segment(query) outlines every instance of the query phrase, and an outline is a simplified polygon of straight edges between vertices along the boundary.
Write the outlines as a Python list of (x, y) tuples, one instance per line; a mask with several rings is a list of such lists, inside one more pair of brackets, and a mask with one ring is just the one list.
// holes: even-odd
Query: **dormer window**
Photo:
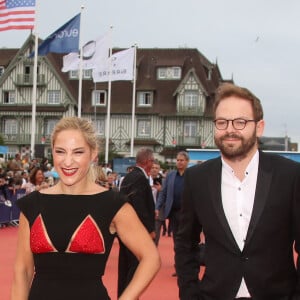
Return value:
[(207, 80), (211, 80), (212, 78), (212, 69), (205, 66), (204, 65), (204, 69), (206, 74)]
[(181, 68), (179, 67), (159, 67), (157, 70), (157, 79), (160, 80), (176, 80), (181, 79)]
[(5, 70), (3, 66), (0, 66), (0, 77), (3, 75), (4, 71)]
[(92, 93), (92, 105), (95, 106), (105, 106), (106, 104), (107, 94), (105, 90), (94, 90)]
[(142, 107), (148, 107), (152, 106), (153, 100), (153, 92), (151, 91), (141, 91), (137, 93), (137, 106)]

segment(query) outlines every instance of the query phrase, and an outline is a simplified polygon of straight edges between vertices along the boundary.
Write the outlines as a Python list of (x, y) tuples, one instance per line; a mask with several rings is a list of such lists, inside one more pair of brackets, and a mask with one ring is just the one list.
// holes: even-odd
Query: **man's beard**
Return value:
[[(249, 154), (256, 144), (257, 142), (256, 131), (254, 131), (251, 137), (246, 140), (241, 136), (234, 134), (227, 134), (221, 137), (217, 138), (215, 136), (215, 143), (220, 150), (224, 158), (226, 158), (230, 160), (240, 160), (244, 158)], [(223, 141), (227, 138), (233, 138), (238, 139), (241, 141), (241, 145), (237, 147), (230, 144), (230, 142), (226, 142), (226, 145)]]

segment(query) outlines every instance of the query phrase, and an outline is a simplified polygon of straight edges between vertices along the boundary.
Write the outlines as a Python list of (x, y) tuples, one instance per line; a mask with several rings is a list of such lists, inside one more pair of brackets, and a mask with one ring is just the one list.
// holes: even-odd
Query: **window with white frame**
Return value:
[(15, 119), (6, 119), (4, 122), (4, 134), (17, 134), (17, 128), (18, 128), (17, 124), (17, 120)]
[(185, 121), (184, 124), (184, 136), (187, 137), (195, 137), (196, 135), (197, 129), (197, 125), (196, 121)]
[(184, 130), (183, 143), (186, 145), (197, 145), (198, 141), (197, 132), (197, 122), (195, 121), (185, 121), (184, 124)]
[(5, 68), (2, 66), (0, 66), (0, 76), (2, 76), (4, 72)]
[(32, 67), (29, 65), (24, 65), (24, 76), (25, 74), (24, 79), (25, 83), (30, 83), (30, 79), (32, 75)]
[(73, 70), (69, 72), (69, 75), (70, 79), (78, 79), (78, 71), (77, 70)]
[(137, 95), (137, 101), (138, 101), (137, 105), (140, 106), (152, 106), (153, 100), (153, 92), (148, 91), (144, 91), (142, 92), (138, 92)]
[(198, 91), (185, 91), (184, 98), (184, 106), (187, 107), (194, 107), (198, 106), (198, 103), (199, 95)]
[(105, 134), (105, 120), (103, 119), (97, 119), (95, 122), (95, 126), (96, 134), (99, 135), (104, 136)]
[(50, 136), (55, 126), (58, 121), (57, 119), (47, 119), (45, 125), (45, 134), (46, 136)]
[[(85, 79), (91, 79), (92, 77), (92, 69), (86, 69), (81, 71), (83, 72), (82, 74), (82, 78)], [(78, 79), (79, 77), (79, 71), (77, 70), (73, 70), (69, 72), (69, 75), (70, 79)]]
[(15, 95), (15, 91), (3, 91), (3, 103), (6, 104), (14, 104), (16, 102)]
[(83, 70), (83, 78), (87, 79), (91, 79), (92, 77), (92, 69), (86, 69), (88, 70)]
[(47, 103), (50, 104), (60, 104), (61, 102), (61, 91), (57, 90), (51, 90), (49, 91), (48, 92), (48, 99)]
[(181, 77), (181, 68), (177, 67), (173, 67), (173, 78), (176, 79), (180, 79)]
[(167, 78), (167, 69), (165, 68), (158, 68), (158, 79), (163, 79)]
[(165, 79), (170, 80), (174, 80), (181, 79), (181, 68), (179, 67), (161, 67), (157, 69), (157, 78), (162, 80)]
[(106, 91), (104, 90), (94, 90), (92, 93), (92, 105), (95, 106), (95, 105), (98, 106), (105, 106), (106, 104), (106, 100), (107, 96), (106, 95)]
[(150, 120), (138, 120), (137, 125), (137, 136), (140, 137), (150, 137), (151, 131), (151, 124)]

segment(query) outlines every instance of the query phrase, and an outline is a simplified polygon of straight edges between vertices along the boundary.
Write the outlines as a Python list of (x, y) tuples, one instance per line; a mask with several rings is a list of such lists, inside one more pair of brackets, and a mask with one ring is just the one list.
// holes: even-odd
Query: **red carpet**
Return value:
[[(149, 287), (140, 298), (142, 300), (174, 300), (178, 299), (178, 291), (176, 277), (172, 277), (171, 275), (174, 271), (174, 264), (173, 241), (171, 237), (162, 237), (159, 246), (159, 250), (162, 262), (162, 266), (159, 272)], [(16, 247), (17, 235), (17, 228), (8, 227), (0, 229), (0, 300), (9, 300), (11, 282), (12, 282), (13, 265)], [(116, 293), (117, 287), (117, 267), (118, 247), (118, 243), (116, 239), (107, 265), (104, 281), (107, 288), (112, 299), (117, 299)]]

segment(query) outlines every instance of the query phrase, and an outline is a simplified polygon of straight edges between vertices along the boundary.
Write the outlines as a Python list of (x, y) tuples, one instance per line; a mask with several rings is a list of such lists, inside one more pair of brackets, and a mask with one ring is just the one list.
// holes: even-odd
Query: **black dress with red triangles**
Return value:
[(33, 192), (18, 200), (19, 207), (29, 222), (30, 228), (30, 246), (33, 253), (35, 273), (28, 300), (64, 300), (68, 299), (77, 300), (106, 300), (110, 299), (102, 281), (102, 277), (115, 235), (110, 232), (110, 226), (113, 218), (124, 203), (124, 199), (118, 192), (106, 191), (92, 195), (67, 195), (63, 194), (55, 195)]

